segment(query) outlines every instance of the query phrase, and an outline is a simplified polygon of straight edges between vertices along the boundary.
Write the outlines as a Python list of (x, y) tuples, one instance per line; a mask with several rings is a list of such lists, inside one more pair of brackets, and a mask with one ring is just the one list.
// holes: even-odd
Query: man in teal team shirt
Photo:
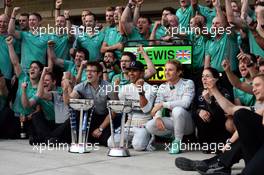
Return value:
[(228, 27), (227, 22), (223, 14), (221, 8), (220, 0), (216, 0), (213, 4), (215, 6), (217, 13), (217, 15), (213, 20), (212, 30), (211, 31), (212, 41), (209, 41), (208, 46), (208, 48), (205, 53), (205, 61), (204, 66), (207, 67), (212, 67), (216, 69), (220, 72), (223, 72), (222, 61), (227, 58), (229, 58), (231, 63), (231, 68), (233, 71), (237, 70), (237, 60), (236, 56), (239, 50), (237, 45), (236, 42), (237, 41), (236, 36), (229, 26)]
[(49, 37), (47, 33), (46, 35), (44, 30), (43, 32), (43, 28), (40, 28), (42, 17), (37, 13), (31, 13), (29, 17), (29, 31), (15, 31), (15, 22), (16, 16), (21, 8), (17, 7), (16, 6), (13, 10), (11, 18), (9, 24), (8, 33), (13, 36), (17, 39), (21, 39), (21, 65), (23, 70), (28, 70), (32, 61), (38, 61), (43, 64), (46, 64), (46, 60), (47, 42), (49, 39)]
[(55, 50), (56, 57), (61, 58), (65, 60), (70, 60), (70, 55), (69, 51), (71, 47), (72, 49), (72, 45), (74, 41), (74, 37), (75, 36), (71, 35), (71, 24), (69, 18), (69, 12), (68, 10), (66, 11), (65, 9), (64, 15), (60, 15), (56, 18), (55, 23), (55, 28), (56, 30), (54, 34), (51, 34), (51, 35), (50, 39), (54, 41), (55, 43), (54, 52)]
[[(257, 2), (259, 3), (255, 4), (256, 22), (252, 22), (250, 25), (246, 20), (242, 21), (239, 21), (231, 15), (233, 12), (231, 8), (226, 8), (227, 13), (227, 17), (228, 21), (237, 27), (237, 28), (242, 29), (245, 31), (249, 40), (250, 53), (260, 56), (263, 58), (264, 56), (264, 25), (263, 27), (264, 22), (263, 11), (264, 3), (262, 2)], [(249, 14), (245, 11), (240, 12), (243, 14), (244, 14), (248, 15)], [(226, 0), (226, 3), (230, 3), (230, 0)], [(246, 10), (243, 8), (242, 8), (242, 9)]]
[[(105, 29), (105, 36), (101, 49), (101, 53), (105, 53), (108, 51), (114, 51), (117, 56), (118, 59), (120, 59), (122, 53), (121, 52), (123, 48), (123, 44), (125, 37), (122, 35), (120, 27), (120, 20), (122, 12), (122, 8), (116, 8), (114, 12), (114, 25), (110, 27), (110, 26)], [(106, 14), (106, 16), (109, 15), (111, 14)], [(106, 13), (111, 13), (107, 11)]]
[(43, 65), (39, 62), (38, 61), (34, 61), (30, 64), (30, 68), (28, 73), (23, 71), (19, 62), (18, 56), (16, 54), (14, 50), (14, 48), (12, 44), (13, 40), (11, 36), (6, 39), (6, 40), (9, 50), (10, 59), (13, 66), (15, 75), (18, 79), (18, 90), (16, 94), (16, 98), (12, 107), (14, 112), (17, 117), (20, 117), (20, 121), (24, 122), (25, 121), (30, 118), (31, 114), (36, 110), (35, 106), (33, 105), (26, 107), (22, 105), (22, 95), (27, 95), (29, 99), (33, 98), (37, 90), (37, 88), (42, 69), (43, 69)]
[[(8, 35), (7, 33), (8, 23), (8, 18), (5, 14), (1, 14), (3, 15), (0, 15), (0, 50), (0, 69), (6, 80), (10, 80), (12, 77), (12, 66), (9, 58), (8, 47), (5, 41)], [(7, 82), (7, 84), (10, 84), (10, 82)], [(13, 42), (12, 44), (14, 44)]]
[(90, 13), (92, 14), (87, 14), (85, 18), (85, 31), (81, 34), (83, 35), (79, 35), (77, 39), (77, 46), (75, 47), (80, 48), (80, 47), (84, 48), (89, 51), (89, 61), (101, 60), (101, 55), (100, 51), (104, 38), (104, 32), (99, 31), (95, 24), (96, 19), (95, 14)]
[(135, 42), (129, 42), (128, 45), (130, 46), (134, 46), (139, 44), (139, 43), (144, 45), (144, 46), (148, 45), (148, 40), (150, 36), (151, 21), (149, 17), (143, 16), (141, 16), (137, 19), (132, 20), (131, 13), (132, 15), (132, 8), (136, 5), (134, 1), (133, 0), (129, 0), (129, 2), (126, 7), (123, 13), (122, 12), (121, 20), (122, 32), (127, 36), (127, 40), (130, 41), (137, 41)]
[(54, 42), (49, 48), (48, 46), (48, 54), (49, 52), (51, 54), (51, 58), (56, 66), (60, 66), (58, 67), (65, 69), (63, 70), (72, 73), (70, 74), (76, 78), (76, 82), (79, 83), (86, 80), (86, 74), (85, 65), (89, 59), (89, 53), (86, 49), (82, 48), (77, 49), (74, 55), (74, 60), (64, 60), (60, 58), (56, 58), (53, 46), (54, 46)]

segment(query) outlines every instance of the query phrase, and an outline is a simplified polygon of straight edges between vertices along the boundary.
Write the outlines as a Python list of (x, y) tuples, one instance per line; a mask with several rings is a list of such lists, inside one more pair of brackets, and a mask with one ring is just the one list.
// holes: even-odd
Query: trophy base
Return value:
[(91, 152), (91, 150), (86, 148), (86, 144), (71, 144), (70, 149), (69, 147), (69, 152), (72, 153), (78, 153), (82, 154), (83, 153), (87, 153)]
[(130, 155), (129, 150), (126, 148), (110, 148), (108, 152), (108, 156), (113, 157), (129, 157)]

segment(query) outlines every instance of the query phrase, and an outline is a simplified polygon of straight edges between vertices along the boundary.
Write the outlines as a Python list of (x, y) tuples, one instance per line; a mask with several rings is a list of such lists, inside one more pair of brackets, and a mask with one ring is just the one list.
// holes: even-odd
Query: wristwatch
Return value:
[(100, 132), (103, 132), (104, 129), (101, 127), (98, 128)]

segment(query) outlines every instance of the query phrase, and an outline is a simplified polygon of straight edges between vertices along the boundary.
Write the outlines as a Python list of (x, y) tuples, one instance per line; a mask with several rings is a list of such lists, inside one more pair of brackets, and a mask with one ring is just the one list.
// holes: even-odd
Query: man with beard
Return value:
[[(147, 83), (143, 80), (144, 74), (144, 65), (139, 61), (133, 61), (128, 68), (128, 74), (130, 83), (123, 86), (120, 90), (118, 94), (120, 100), (130, 100), (134, 103), (138, 103), (140, 105), (135, 108), (133, 108), (131, 113), (128, 115), (128, 119), (125, 125), (125, 130), (126, 134), (125, 140), (129, 140), (128, 141), (130, 145), (132, 141), (132, 145), (135, 151), (145, 151), (149, 143), (150, 138), (150, 134), (146, 130), (145, 126), (147, 122), (151, 118), (150, 114), (154, 101), (156, 97), (156, 89)], [(117, 133), (114, 135), (115, 145), (120, 144), (121, 133)], [(108, 140), (108, 146), (113, 148), (113, 144), (111, 142), (111, 137)], [(127, 137), (128, 130), (131, 131)]]
[[(114, 86), (118, 86), (122, 87), (124, 85), (129, 83), (128, 71), (127, 69), (130, 65), (132, 61), (136, 61), (136, 56), (131, 52), (123, 52), (122, 56), (120, 61), (121, 73), (114, 76), (112, 80), (112, 84), (116, 85)], [(142, 44), (140, 47), (139, 45), (138, 51), (143, 57), (147, 65), (147, 69), (145, 69), (144, 80), (151, 78), (156, 72), (155, 66), (154, 65), (144, 50)]]
[(116, 57), (115, 52), (111, 51), (106, 51), (104, 55), (104, 59), (101, 65), (103, 66), (103, 79), (109, 82), (112, 82), (113, 77), (117, 74), (120, 73), (119, 62)]
[(22, 13), (21, 15), (20, 13), (19, 20), (19, 30), (24, 31), (28, 31), (29, 29), (29, 14), (27, 13)]

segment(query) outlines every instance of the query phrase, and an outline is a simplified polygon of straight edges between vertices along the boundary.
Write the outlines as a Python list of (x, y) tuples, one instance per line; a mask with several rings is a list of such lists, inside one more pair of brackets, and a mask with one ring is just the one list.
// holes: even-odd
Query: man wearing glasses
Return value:
[(113, 89), (111, 84), (101, 79), (103, 69), (99, 62), (89, 62), (86, 69), (87, 75), (87, 80), (75, 86), (73, 90), (67, 98), (71, 98), (76, 99), (80, 98), (85, 99), (94, 99), (94, 106), (95, 106), (91, 121), (89, 137), (88, 142), (91, 143), (98, 143), (102, 145), (107, 145), (107, 140), (110, 136), (110, 129), (109, 124), (110, 122), (108, 114), (107, 105), (107, 100), (111, 99), (115, 99), (114, 93), (114, 89)]

